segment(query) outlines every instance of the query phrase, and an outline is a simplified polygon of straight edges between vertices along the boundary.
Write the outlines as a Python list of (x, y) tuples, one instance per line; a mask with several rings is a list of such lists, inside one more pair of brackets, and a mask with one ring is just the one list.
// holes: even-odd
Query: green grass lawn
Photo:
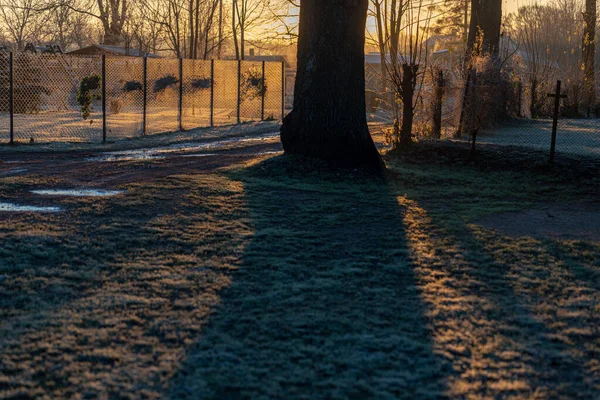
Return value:
[[(386, 155), (389, 172), (383, 180), (351, 171), (336, 171), (283, 156), (256, 158), (211, 171), (175, 170), (169, 175), (122, 184), (125, 194), (108, 198), (68, 198), (53, 200), (68, 211), (54, 214), (0, 214), (0, 394), (0, 398), (159, 398), (238, 399), (549, 398), (598, 398), (600, 394), (600, 244), (591, 240), (541, 239), (528, 236), (511, 237), (477, 223), (490, 214), (534, 208), (550, 202), (567, 206), (580, 202), (598, 205), (599, 176), (571, 164), (553, 168), (525, 160), (519, 165), (494, 158), (496, 153), (480, 154), (480, 164), (465, 163), (463, 153), (422, 146), (413, 154)], [(62, 184), (61, 178), (33, 174), (0, 178), (0, 198), (19, 199), (29, 188)], [(127, 170), (145, 169), (156, 162), (128, 163)]]

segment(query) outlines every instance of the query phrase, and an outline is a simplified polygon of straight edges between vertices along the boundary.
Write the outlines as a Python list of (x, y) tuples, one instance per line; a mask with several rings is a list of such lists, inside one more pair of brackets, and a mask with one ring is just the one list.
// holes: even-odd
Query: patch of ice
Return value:
[(96, 157), (88, 158), (87, 161), (100, 161), (104, 162), (127, 161), (159, 159), (165, 158), (167, 155), (171, 155), (175, 153), (195, 152), (205, 150), (222, 148), (232, 144), (243, 144), (268, 140), (278, 137), (279, 132), (271, 132), (266, 134), (258, 136), (237, 137), (210, 142), (202, 143), (180, 143), (162, 147), (145, 148), (141, 149), (108, 152)]
[(13, 170), (3, 171), (5, 172), (0, 172), (0, 176), (5, 176), (19, 174), (27, 171), (27, 169), (11, 169)]
[(53, 207), (51, 206), (47, 207), (43, 206), (29, 206), (13, 204), (13, 203), (0, 202), (0, 212), (38, 212), (42, 213), (47, 212), (51, 213), (63, 211), (60, 207)]
[(46, 189), (44, 190), (32, 190), (31, 192), (39, 195), (54, 196), (84, 197), (105, 197), (117, 195), (125, 192), (121, 190), (112, 190), (90, 189)]
[(219, 154), (213, 153), (194, 153), (192, 154), (183, 154), (182, 157), (204, 157), (219, 156)]

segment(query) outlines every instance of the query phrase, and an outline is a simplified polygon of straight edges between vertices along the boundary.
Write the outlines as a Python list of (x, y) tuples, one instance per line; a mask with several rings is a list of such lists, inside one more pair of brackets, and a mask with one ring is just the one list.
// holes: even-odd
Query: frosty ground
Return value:
[[(551, 143), (552, 129), (552, 120), (548, 119), (538, 120), (516, 120), (499, 127), (488, 129), (479, 139), (480, 143), (520, 146), (545, 151), (549, 151)], [(558, 152), (569, 154), (600, 157), (600, 119), (561, 119), (558, 123), (556, 148)]]
[[(105, 161), (102, 147), (0, 149), (0, 200), (13, 204), (60, 207), (63, 211), (47, 213), (0, 213), (0, 398), (55, 398), (86, 397), (235, 399), (502, 398), (596, 398), (600, 396), (600, 253), (597, 226), (574, 223), (565, 231), (551, 223), (552, 216), (569, 210), (572, 220), (596, 218), (600, 210), (598, 164), (594, 159), (559, 157), (554, 167), (543, 164), (548, 154), (483, 145), (477, 163), (468, 162), (468, 146), (455, 143), (426, 143), (407, 153), (384, 155), (390, 171), (384, 180), (349, 171), (331, 171), (325, 166), (280, 155), (276, 136), (210, 148), (191, 146), (153, 158)], [(150, 145), (130, 141), (127, 148), (218, 140), (219, 130), (160, 137)], [(48, 196), (31, 191), (69, 188), (124, 191), (107, 197)], [(257, 124), (243, 135), (272, 133), (273, 126)], [(518, 231), (502, 221), (521, 221)], [(109, 151), (123, 151), (121, 144), (109, 144)]]

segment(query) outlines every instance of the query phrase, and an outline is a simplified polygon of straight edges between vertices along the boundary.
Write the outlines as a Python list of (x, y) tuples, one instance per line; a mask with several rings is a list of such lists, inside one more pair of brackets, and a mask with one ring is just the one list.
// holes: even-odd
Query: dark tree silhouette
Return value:
[[(499, 47), (502, 12), (502, 0), (471, 0), (471, 15), (467, 48), (468, 50), (467, 57), (474, 54), (479, 54), (483, 53), (487, 54), (498, 55)], [(481, 48), (477, 48), (478, 39), (482, 35)]]
[(586, 8), (584, 14), (584, 27), (582, 43), (583, 66), (584, 80), (584, 101), (587, 103), (588, 113), (595, 102), (595, 73), (594, 69), (595, 51), (595, 30), (597, 14), (596, 11), (596, 0), (586, 0)]
[(284, 120), (281, 130), (281, 140), (286, 153), (319, 158), (340, 166), (373, 168), (381, 169), (382, 161), (369, 133), (366, 118), (364, 68), (365, 29), (368, 0), (301, 0), (298, 48), (298, 63), (293, 110)]

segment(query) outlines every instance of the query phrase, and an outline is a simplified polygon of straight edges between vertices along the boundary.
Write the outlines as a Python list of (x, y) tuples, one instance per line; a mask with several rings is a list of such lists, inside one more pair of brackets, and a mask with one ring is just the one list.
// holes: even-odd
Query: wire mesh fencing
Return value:
[(262, 62), (241, 61), (240, 66), (240, 120), (244, 122), (263, 119), (262, 114), (264, 96), (267, 90), (265, 75)]
[[(522, 148), (547, 152), (550, 156), (553, 141), (556, 154), (568, 154), (578, 156), (600, 157), (600, 103), (587, 105), (582, 101), (581, 88), (576, 81), (563, 82), (558, 105), (556, 101), (557, 81), (541, 82), (518, 76), (488, 78), (482, 73), (466, 76), (460, 71), (435, 69), (425, 71), (414, 87), (412, 134), (415, 140), (448, 140), (499, 146), (517, 146)], [(397, 119), (399, 128), (403, 123), (403, 96), (395, 96), (393, 91), (402, 91), (388, 81), (382, 91), (381, 74), (373, 68), (367, 68), (366, 77), (367, 87), (366, 98), (368, 118), (372, 121), (392, 123)], [(600, 101), (600, 87), (595, 98)], [(555, 135), (553, 129), (555, 115), (556, 119)]]
[[(77, 142), (102, 140), (102, 115), (93, 104), (98, 94), (101, 63), (98, 58), (82, 57), (67, 57), (62, 55), (23, 53), (15, 53), (13, 60), (13, 107), (14, 141), (35, 143), (36, 142), (69, 141)], [(90, 84), (85, 93), (81, 92), (81, 87), (85, 77)], [(91, 82), (96, 76), (96, 86), (92, 87)]]
[(282, 109), (283, 74), (285, 70), (280, 62), (268, 62), (189, 60), (111, 56), (72, 56), (61, 54), (22, 52), (16, 53), (0, 52), (0, 142), (34, 143), (53, 142), (95, 142), (136, 137), (172, 131), (261, 120), (281, 117), (275, 110)]
[(265, 82), (264, 105), (264, 119), (269, 120), (274, 120), (283, 119), (285, 113), (284, 108), (286, 100), (285, 97), (286, 86), (285, 79), (285, 71), (282, 72), (283, 65), (273, 63), (265, 63)]
[(10, 93), (10, 67), (9, 62), (10, 54), (0, 52), (0, 142), (6, 142), (10, 140), (10, 99), (9, 101)]
[(179, 85), (180, 80), (179, 73), (179, 60), (173, 59), (147, 58), (147, 98), (146, 121), (146, 134), (155, 134), (165, 132), (177, 131), (179, 122), (179, 107), (178, 103), (180, 86)]
[(213, 75), (214, 69), (213, 62), (202, 60), (183, 60), (183, 64), (182, 68), (183, 74), (182, 117), (182, 125), (183, 129), (191, 129), (210, 126), (212, 118), (212, 99), (214, 99)]
[(215, 93), (214, 104), (214, 125), (223, 125), (239, 123), (238, 114), (238, 104), (239, 87), (238, 83), (239, 63), (236, 61), (223, 61), (219, 60), (214, 62), (214, 89)]
[(106, 116), (107, 138), (114, 139), (134, 138), (143, 135), (144, 109), (144, 59), (133, 57), (105, 57), (106, 91)]
[[(556, 95), (556, 85), (537, 86), (536, 88), (517, 82), (517, 84), (481, 85), (464, 86), (453, 92), (458, 94), (458, 98), (453, 101), (461, 112), (456, 112), (452, 115), (456, 128), (450, 131), (450, 139), (467, 141), (500, 146), (515, 146), (548, 152), (553, 160), (554, 152), (579, 156), (600, 157), (600, 114), (587, 113), (582, 109), (573, 113), (572, 104), (576, 101), (569, 94), (569, 85), (563, 86), (557, 104)], [(553, 129), (556, 117), (556, 130)]]

